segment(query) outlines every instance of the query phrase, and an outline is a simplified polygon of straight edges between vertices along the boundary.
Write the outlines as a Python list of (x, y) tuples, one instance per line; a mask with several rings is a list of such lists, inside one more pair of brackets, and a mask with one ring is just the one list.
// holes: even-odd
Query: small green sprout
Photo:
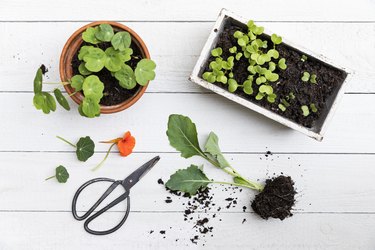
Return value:
[(287, 97), (289, 99), (294, 100), (295, 98), (295, 96), (293, 92), (292, 93), (291, 91)]
[(290, 105), (290, 103), (286, 100), (283, 98), (282, 97), (281, 102), (285, 107), (289, 107)]
[(234, 46), (230, 48), (229, 51), (229, 52), (233, 54), (237, 52), (237, 48), (238, 47)]
[(216, 48), (211, 51), (211, 55), (215, 57), (217, 57), (221, 56), (223, 51), (222, 52), (222, 48), (218, 47), (219, 48)]
[(229, 79), (228, 82), (228, 91), (232, 93), (236, 91), (238, 87), (238, 85), (237, 81), (233, 79)]
[(264, 98), (263, 97), (267, 96), (267, 101), (274, 104), (276, 96), (273, 92), (273, 88), (271, 86), (267, 85), (263, 85), (259, 87), (259, 91), (256, 97), (256, 100), (260, 100)]
[(278, 62), (278, 67), (283, 70), (285, 70), (287, 67), (286, 63), (286, 59), (285, 58), (281, 58)]
[(272, 34), (271, 36), (271, 40), (275, 46), (276, 45), (283, 43), (282, 42), (282, 37), (279, 36), (275, 34)]
[(286, 107), (282, 104), (280, 104), (282, 103), (278, 104), (278, 108), (282, 111), (285, 112), (286, 111)]
[(243, 89), (244, 93), (249, 94), (247, 95), (251, 95), (253, 94), (253, 90), (252, 85), (253, 78), (251, 78), (247, 80), (243, 83)]
[(308, 57), (306, 55), (302, 55), (301, 60), (303, 62), (307, 61)]
[(316, 84), (317, 83), (316, 78), (317, 76), (314, 74), (312, 74), (310, 78), (310, 82), (314, 84)]
[(302, 111), (304, 116), (306, 117), (310, 114), (308, 106), (304, 105), (300, 107), (302, 108), (301, 109)]
[(318, 111), (314, 103), (312, 103), (311, 105), (310, 103), (310, 108), (312, 112), (316, 113)]
[(309, 81), (310, 77), (310, 73), (309, 73), (305, 71), (304, 73), (303, 71), (303, 76), (301, 78), (302, 81), (307, 82)]
[(235, 57), (235, 58), (238, 62), (243, 55), (241, 52), (239, 53), (237, 53)]

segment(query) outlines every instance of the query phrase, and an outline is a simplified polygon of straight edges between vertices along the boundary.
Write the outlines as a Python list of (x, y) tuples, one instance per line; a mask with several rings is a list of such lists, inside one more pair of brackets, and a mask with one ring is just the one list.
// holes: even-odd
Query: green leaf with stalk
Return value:
[(84, 162), (88, 160), (94, 153), (95, 145), (94, 143), (89, 136), (83, 137), (80, 138), (76, 145), (63, 138), (59, 136), (55, 136), (59, 139), (63, 141), (73, 147), (76, 148), (76, 153), (77, 159)]
[(42, 69), (40, 68), (38, 68), (38, 69), (35, 76), (33, 84), (34, 88), (34, 94), (41, 93), (42, 91), (43, 75)]
[(81, 47), (79, 51), (78, 58), (81, 62), (82, 61), (84, 56), (87, 54), (88, 54), (89, 50), (94, 48), (96, 47), (89, 45), (91, 46), (85, 45)]
[(98, 27), (88, 27), (82, 34), (82, 38), (85, 42), (93, 44), (97, 44), (100, 43), (100, 40), (96, 38), (95, 34), (97, 33), (98, 29)]
[(83, 85), (82, 83), (82, 88), (85, 98), (90, 98), (91, 100), (95, 100), (98, 104), (103, 95), (104, 85), (96, 75), (91, 75), (84, 79)]
[(105, 50), (106, 58), (104, 64), (107, 69), (112, 72), (115, 72), (120, 70), (123, 63), (119, 54), (119, 51), (117, 51), (112, 47), (110, 47)]
[(93, 118), (96, 117), (100, 115), (100, 105), (98, 101), (99, 100), (95, 100), (89, 97), (85, 97), (85, 98), (82, 102), (80, 107), (81, 109), (80, 115), (81, 114), (85, 114), (83, 115), (89, 118)]
[(102, 70), (104, 66), (107, 59), (106, 53), (102, 50), (99, 48), (92, 47), (94, 48), (89, 48), (87, 52), (83, 57), (84, 63), (85, 61), (85, 66), (89, 71), (94, 72), (98, 72)]
[(82, 89), (83, 83), (85, 79), (82, 75), (75, 75), (71, 78), (70, 82), (71, 86), (76, 90), (74, 91), (81, 91)]
[(286, 107), (282, 104), (280, 104), (282, 103), (278, 104), (278, 108), (282, 111), (285, 112), (286, 111)]
[(125, 63), (126, 62), (130, 60), (131, 60), (131, 55), (133, 54), (133, 50), (130, 48), (126, 48), (122, 51), (118, 51), (118, 57), (120, 58), (121, 62)]
[(48, 179), (56, 178), (59, 183), (66, 183), (69, 177), (69, 174), (67, 170), (64, 166), (60, 165), (55, 170), (55, 175), (47, 178), (44, 180), (50, 180)]
[(114, 36), (114, 32), (112, 26), (104, 23), (105, 24), (100, 24), (97, 28), (96, 32), (95, 33), (95, 37), (99, 40), (103, 42), (110, 42), (113, 36)]
[(253, 94), (253, 90), (252, 85), (253, 78), (249, 78), (251, 79), (246, 79), (248, 80), (244, 81), (243, 85), (243, 89), (244, 93), (249, 94), (247, 95), (251, 95)]
[(125, 49), (130, 47), (131, 43), (131, 37), (129, 33), (125, 31), (120, 31), (122, 32), (116, 32), (118, 33), (114, 34), (111, 40), (111, 43), (113, 47), (115, 50), (124, 51)]
[(282, 37), (279, 36), (275, 34), (272, 34), (271, 36), (271, 40), (275, 46), (276, 45), (283, 43), (282, 42)]
[(55, 88), (57, 89), (54, 90), (54, 95), (57, 101), (64, 109), (69, 111), (70, 110), (70, 106), (68, 102), (60, 90), (60, 89)]
[(154, 80), (155, 76), (155, 72), (154, 71), (156, 67), (156, 65), (152, 60), (148, 59), (143, 59), (139, 61), (135, 70), (135, 74), (136, 80), (139, 85), (144, 86), (151, 80)]
[(83, 62), (81, 62), (78, 68), (79, 73), (82, 75), (86, 76), (92, 74), (92, 72), (86, 68), (85, 63)]
[(306, 55), (302, 55), (301, 58), (302, 63), (303, 62), (307, 61), (308, 57)]
[(267, 70), (265, 73), (265, 77), (268, 81), (272, 82), (276, 82), (279, 78), (279, 75), (270, 71), (271, 70)]
[(238, 47), (234, 46), (230, 48), (229, 47), (229, 52), (233, 54), (237, 52), (237, 48)]
[(126, 89), (133, 89), (136, 85), (137, 84), (136, 80), (135, 75), (132, 68), (129, 66), (123, 63), (121, 69), (114, 74), (115, 78), (119, 81), (120, 86)]

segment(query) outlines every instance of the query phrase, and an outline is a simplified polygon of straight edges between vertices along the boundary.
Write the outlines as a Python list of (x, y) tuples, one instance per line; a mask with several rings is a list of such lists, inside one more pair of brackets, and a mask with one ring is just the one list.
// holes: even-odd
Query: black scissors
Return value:
[[(129, 191), (161, 158), (157, 156), (144, 164), (123, 180), (115, 180), (107, 178), (96, 178), (88, 181), (81, 186), (76, 192), (73, 199), (72, 204), (72, 212), (75, 219), (80, 221), (87, 219), (84, 223), (84, 229), (89, 233), (96, 235), (104, 235), (112, 233), (119, 229), (125, 222), (129, 214), (130, 208), (130, 202)], [(82, 216), (78, 216), (76, 206), (77, 200), (81, 192), (87, 187), (92, 184), (97, 182), (113, 182), (110, 187), (106, 190), (96, 203)], [(120, 223), (111, 229), (103, 231), (99, 231), (93, 230), (89, 228), (89, 224), (96, 218), (114, 206), (121, 202), (125, 200), (125, 198), (127, 203), (126, 207), (126, 211), (124, 216)], [(125, 193), (121, 195), (103, 208), (98, 211), (91, 216), (92, 213), (111, 192), (119, 185), (123, 186)]]

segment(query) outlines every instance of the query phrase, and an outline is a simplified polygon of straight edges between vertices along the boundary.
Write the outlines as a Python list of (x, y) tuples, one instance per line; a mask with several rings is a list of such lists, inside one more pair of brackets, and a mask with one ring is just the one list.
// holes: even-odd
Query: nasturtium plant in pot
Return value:
[(252, 21), (248, 21), (224, 9), (221, 13), (206, 43), (190, 78), (194, 82), (225, 97), (318, 140), (322, 140), (327, 122), (332, 116), (338, 100), (344, 94), (344, 83), (346, 84), (349, 74), (341, 67), (335, 66), (319, 55), (286, 41), (280, 36), (266, 30)]
[[(133, 105), (144, 93), (150, 80), (154, 80), (156, 64), (151, 60), (147, 47), (139, 36), (129, 28), (116, 22), (93, 22), (79, 29), (70, 37), (65, 45), (60, 58), (60, 70), (61, 82), (55, 84), (61, 84), (72, 99), (79, 105), (78, 110), (81, 115), (90, 118), (98, 116), (102, 113), (112, 113), (121, 111)], [(34, 104), (37, 109), (41, 109), (45, 113), (56, 110), (56, 101), (66, 109), (70, 109), (69, 105), (59, 88), (54, 89), (54, 96), (42, 90), (43, 81), (44, 68), (40, 67), (37, 72), (34, 82)]]

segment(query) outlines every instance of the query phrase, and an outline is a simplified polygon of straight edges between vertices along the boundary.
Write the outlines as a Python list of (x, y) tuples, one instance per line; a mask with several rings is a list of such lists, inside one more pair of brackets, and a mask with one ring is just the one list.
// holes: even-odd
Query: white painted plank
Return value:
[[(244, 154), (227, 154), (227, 158), (240, 173), (252, 180), (264, 183), (265, 179), (282, 173), (293, 177), (297, 191), (295, 212), (310, 213), (340, 213), (344, 212), (355, 213), (375, 213), (375, 188), (372, 184), (375, 177), (374, 165), (375, 155), (271, 155), (267, 157), (263, 154), (248, 155)], [(0, 175), (2, 179), (0, 186), (0, 211), (70, 211), (71, 201), (76, 189), (87, 180), (97, 177), (106, 177), (116, 179), (123, 179), (139, 166), (156, 155), (155, 153), (145, 154), (136, 153), (126, 158), (120, 157), (117, 153), (111, 154), (104, 166), (96, 172), (89, 171), (94, 166), (104, 157), (104, 153), (96, 154), (84, 164), (76, 160), (74, 153), (0, 153)], [(187, 199), (170, 194), (156, 181), (161, 177), (165, 182), (177, 169), (186, 167), (192, 164), (204, 164), (207, 176), (218, 181), (231, 181), (230, 177), (197, 157), (190, 159), (183, 159), (177, 154), (160, 154), (161, 160), (131, 191), (131, 211), (185, 211)], [(219, 206), (222, 212), (242, 212), (243, 205), (247, 207), (247, 211), (251, 211), (250, 202), (256, 193), (250, 190), (240, 191), (229, 187), (229, 191), (223, 191), (223, 186), (211, 185), (211, 192), (214, 196), (212, 202), (216, 204), (210, 212), (216, 212)], [(61, 164), (65, 165), (70, 173), (70, 178), (66, 184), (59, 184), (56, 180), (43, 181), (47, 177), (53, 175), (55, 167)], [(238, 198), (238, 203), (236, 207), (226, 208), (229, 202), (224, 200), (229, 197)], [(94, 201), (99, 198), (99, 193), (89, 193), (88, 199)], [(172, 203), (165, 203), (167, 195), (173, 199)], [(89, 209), (88, 205), (82, 209)], [(104, 192), (101, 187), (100, 193)]]
[[(0, 213), (0, 230), (2, 234), (0, 245), (1, 249), (101, 249), (214, 249), (249, 249), (253, 250), (280, 249), (298, 250), (303, 249), (358, 250), (371, 250), (375, 247), (374, 233), (375, 215), (371, 214), (354, 215), (338, 214), (299, 214), (283, 222), (274, 220), (266, 221), (251, 218), (246, 214), (220, 214), (209, 222), (214, 227), (212, 238), (209, 234), (204, 238), (200, 239), (197, 245), (192, 244), (190, 240), (196, 234), (192, 224), (184, 222), (182, 214), (176, 213), (132, 213), (123, 227), (113, 234), (105, 236), (95, 236), (87, 234), (82, 227), (82, 223), (74, 220), (70, 213)], [(158, 231), (166, 230), (165, 239)], [(248, 218), (246, 223), (241, 223), (244, 218)], [(148, 234), (151, 229), (154, 233)]]
[[(32, 104), (32, 93), (0, 93), (1, 114), (0, 151), (10, 150), (21, 151), (71, 150), (71, 147), (57, 140), (56, 135), (64, 136), (68, 139), (77, 140), (80, 136), (91, 135), (95, 141), (121, 136), (126, 130), (132, 131), (138, 142), (135, 150), (145, 152), (161, 151), (166, 152), (175, 152), (169, 145), (165, 132), (167, 128), (168, 116), (173, 113), (178, 113), (190, 116), (197, 125), (200, 136), (203, 140), (210, 131), (214, 131), (220, 136), (222, 149), (227, 152), (260, 152), (265, 151), (267, 147), (271, 150), (277, 152), (322, 152), (355, 153), (374, 153), (375, 135), (373, 131), (373, 125), (375, 121), (375, 99), (373, 95), (346, 95), (338, 109), (329, 127), (323, 142), (318, 142), (299, 133), (285, 127), (217, 95), (199, 94), (145, 94), (140, 101), (128, 110), (112, 115), (104, 115), (99, 118), (87, 119), (78, 115), (76, 104), (72, 104), (72, 111), (68, 112), (60, 108), (54, 113), (46, 115), (34, 108)], [(99, 145), (98, 150), (105, 150), (104, 145)]]
[[(356, 71), (355, 75), (347, 88), (347, 92), (358, 92), (362, 93), (375, 92), (375, 71), (373, 70), (375, 49), (375, 23), (259, 23), (273, 31), (298, 44), (324, 55), (340, 65)], [(32, 81), (37, 67), (42, 63), (46, 64), (50, 71), (48, 75), (51, 82), (59, 80), (58, 67), (60, 53), (67, 38), (84, 23), (72, 23), (0, 23), (0, 32), (7, 35), (7, 39), (0, 40), (0, 47), (5, 49), (0, 50), (0, 91), (32, 91)], [(148, 45), (152, 57), (157, 63), (157, 75), (156, 80), (152, 82), (148, 90), (150, 92), (202, 92), (201, 88), (188, 81), (189, 76), (212, 27), (213, 23), (140, 23), (125, 23), (138, 32)], [(23, 38), (24, 29), (35, 37), (33, 40)]]
[(330, 0), (332, 1), (317, 0), (312, 3), (310, 1), (292, 0), (279, 1), (275, 0), (252, 1), (242, 0), (234, 2), (226, 0), (204, 1), (195, 0), (187, 1), (163, 0), (156, 1), (144, 0), (129, 0), (125, 2), (113, 0), (109, 0), (102, 2), (93, 2), (88, 0), (78, 1), (56, 0), (52, 7), (50, 1), (46, 0), (35, 1), (31, 2), (23, 0), (2, 0), (0, 11), (0, 20), (3, 21), (15, 20), (19, 21), (30, 20), (34, 21), (57, 20), (61, 21), (70, 20), (101, 20), (105, 19), (118, 20), (144, 20), (153, 21), (157, 20), (168, 21), (175, 21), (214, 20), (221, 8), (225, 7), (244, 15), (251, 16), (254, 20), (313, 21), (334, 21), (338, 20), (351, 21), (375, 21), (375, 2), (370, 0), (352, 1)]

